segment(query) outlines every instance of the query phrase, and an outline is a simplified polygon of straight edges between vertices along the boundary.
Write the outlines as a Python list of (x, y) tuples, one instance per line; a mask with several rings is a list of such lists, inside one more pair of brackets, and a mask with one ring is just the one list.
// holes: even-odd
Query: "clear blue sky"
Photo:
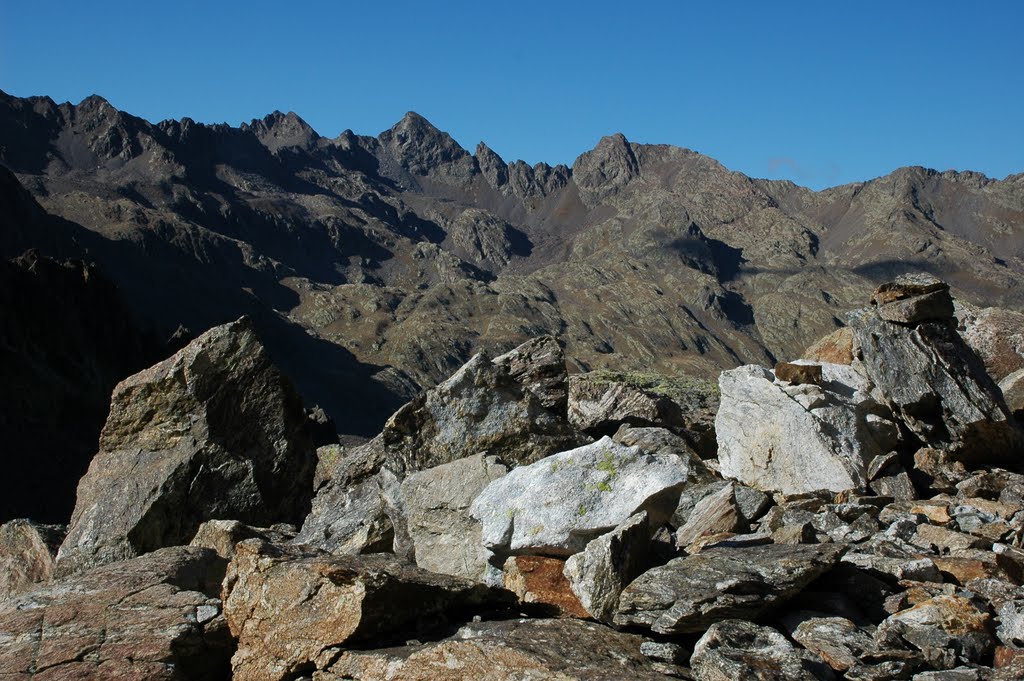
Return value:
[(786, 177), (815, 188), (879, 176), (903, 165), (979, 170), (993, 177), (1024, 171), (1024, 3), (1019, 0), (978, 3), (937, 1), (825, 2), (545, 2), (298, 2), (39, 2), (0, 0), (0, 89), (19, 96), (46, 94), (61, 102), (99, 93), (119, 108), (151, 120), (189, 116), (199, 121), (238, 124), (277, 109), (297, 112), (323, 135), (334, 136), (348, 127), (361, 134), (377, 134), (414, 109), (471, 150), (482, 139), (506, 159), (570, 163), (605, 134), (620, 131), (633, 141), (674, 144), (698, 150), (754, 177)]

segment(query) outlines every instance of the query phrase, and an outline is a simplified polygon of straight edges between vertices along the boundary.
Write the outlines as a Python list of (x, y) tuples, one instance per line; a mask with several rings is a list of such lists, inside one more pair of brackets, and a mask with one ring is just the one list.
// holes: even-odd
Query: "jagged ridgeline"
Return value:
[(621, 134), (606, 137), (569, 167), (507, 163), (483, 143), (471, 155), (447, 135), (413, 112), (376, 138), (345, 132), (333, 139), (321, 137), (294, 113), (276, 113), (236, 128), (184, 120), (147, 123), (93, 96), (75, 105), (0, 94), (0, 162), (5, 167), (2, 254), (13, 258), (32, 246), (47, 254), (91, 260), (113, 281), (136, 316), (168, 336), (181, 326), (192, 334), (249, 315), (277, 361), (309, 400), (323, 406), (342, 432), (372, 436), (390, 413), (417, 391), (443, 380), (480, 348), (499, 354), (538, 334), (560, 338), (573, 371), (609, 369), (716, 378), (719, 369), (789, 357), (827, 332), (878, 283), (906, 270), (927, 271), (944, 278), (963, 302), (1017, 308), (1023, 300), (1024, 175), (995, 181), (981, 175), (906, 168), (876, 180), (815, 192), (785, 182), (751, 179), (689, 149), (629, 142)]
[(472, 155), (415, 113), (377, 137), (321, 138), (295, 114), (276, 114), (237, 128), (171, 120), (152, 125), (91, 97), (76, 106), (0, 95), (0, 433), (8, 469), (0, 495), (0, 678), (99, 678), (250, 681), (740, 679), (1007, 680), (1024, 678), (1024, 316), (1021, 312), (1024, 175), (995, 181), (976, 174), (904, 169), (882, 179), (818, 192), (732, 173), (696, 152), (607, 137), (570, 167), (506, 163), (482, 143)]

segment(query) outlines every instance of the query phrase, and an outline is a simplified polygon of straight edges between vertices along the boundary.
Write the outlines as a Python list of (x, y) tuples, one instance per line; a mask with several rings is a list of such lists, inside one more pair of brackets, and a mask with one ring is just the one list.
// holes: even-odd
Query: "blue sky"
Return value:
[(377, 134), (414, 109), (471, 150), (482, 139), (506, 159), (570, 163), (604, 135), (619, 131), (633, 141), (685, 145), (755, 177), (787, 178), (815, 188), (876, 177), (904, 165), (977, 170), (998, 178), (1024, 169), (1024, 2), (777, 2), (769, 3), (619, 2), (340, 2), (31, 2), (0, 0), (0, 89), (19, 96), (46, 94), (61, 102), (100, 93), (119, 108), (151, 120), (188, 116), (200, 121), (238, 124), (277, 109), (297, 112), (323, 135), (335, 136), (347, 127), (360, 134)]

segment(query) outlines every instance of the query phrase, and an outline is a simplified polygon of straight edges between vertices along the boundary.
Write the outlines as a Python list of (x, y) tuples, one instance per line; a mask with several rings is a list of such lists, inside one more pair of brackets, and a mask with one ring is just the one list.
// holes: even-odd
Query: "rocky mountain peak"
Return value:
[(440, 130), (419, 114), (410, 111), (393, 127), (379, 135), (378, 139), (384, 150), (403, 168), (414, 176), (440, 175), (458, 184), (465, 180), (475, 172), (475, 165), (469, 153), (458, 144), (449, 134)]
[(575, 162), (572, 169), (573, 177), (586, 202), (594, 205), (602, 199), (615, 193), (640, 174), (640, 167), (632, 145), (621, 132), (602, 138), (594, 149), (581, 155)]
[(502, 158), (482, 141), (477, 146), (474, 154), (478, 165), (482, 173), (490, 185), (496, 189), (500, 189), (508, 184), (508, 166)]
[(320, 137), (313, 128), (294, 112), (283, 113), (279, 111), (275, 111), (259, 120), (253, 120), (249, 126), (263, 145), (271, 151), (276, 153), (280, 148), (295, 147), (309, 149)]

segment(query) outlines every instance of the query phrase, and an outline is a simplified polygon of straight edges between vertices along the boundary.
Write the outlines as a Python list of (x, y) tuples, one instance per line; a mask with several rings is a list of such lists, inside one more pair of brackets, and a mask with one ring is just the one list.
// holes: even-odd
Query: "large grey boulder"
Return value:
[(386, 453), (388, 466), (400, 476), (479, 453), (497, 456), (508, 464), (530, 463), (578, 442), (578, 437), (567, 422), (567, 377), (562, 350), (552, 337), (544, 336), (530, 341), (492, 361), (485, 352), (478, 353), (448, 379), (400, 408), (386, 423), (378, 438)]
[(740, 620), (730, 619), (712, 625), (696, 644), (690, 662), (695, 677), (700, 681), (735, 681), (740, 679), (767, 681), (817, 681), (836, 678), (831, 670), (813, 653), (797, 648), (775, 629)]
[(846, 548), (835, 544), (807, 545), (769, 545), (735, 548), (711, 548), (694, 555), (675, 559), (640, 576), (622, 591), (614, 620), (617, 625), (646, 627), (663, 634), (692, 633), (703, 631), (713, 623), (732, 618), (752, 619), (794, 596), (809, 583), (835, 565)]
[(582, 550), (591, 539), (611, 530), (635, 513), (645, 509), (655, 525), (665, 522), (674, 510), (681, 489), (690, 479), (690, 470), (686, 461), (674, 455), (648, 454), (635, 447), (626, 447), (605, 436), (597, 442), (553, 455), (541, 461), (515, 469), (487, 486), (471, 505), (471, 514), (482, 522), (482, 539), (485, 546), (500, 556), (519, 554), (567, 556)]
[(411, 558), (413, 549), (401, 500), (400, 484), (408, 475), (477, 454), (496, 457), (509, 466), (533, 462), (555, 452), (578, 445), (582, 440), (567, 420), (567, 377), (561, 348), (553, 338), (546, 336), (531, 340), (492, 361), (485, 353), (478, 353), (447, 380), (404, 405), (388, 419), (379, 435), (361, 446), (345, 450), (332, 461), (321, 463), (321, 482), (296, 542), (311, 544), (335, 553), (361, 553), (391, 549)]
[(505, 475), (508, 469), (491, 456), (474, 455), (411, 475), (402, 482), (401, 491), (408, 531), (414, 547), (416, 564), (425, 570), (480, 580), (487, 576), (489, 553), (482, 544), (480, 522), (469, 515), (469, 508), (473, 501), (487, 485)]
[(247, 318), (209, 330), (172, 357), (119, 383), (112, 396), (110, 413), (100, 436), (100, 449), (78, 486), (77, 499), (68, 534), (58, 554), (58, 572), (62, 574), (152, 551), (160, 547), (188, 544), (203, 520), (229, 518), (257, 526), (300, 521), (308, 510), (315, 463), (315, 448), (301, 400), (291, 384), (271, 362)]
[(584, 550), (568, 558), (565, 563), (564, 573), (574, 594), (579, 598), (580, 603), (589, 614), (600, 621), (610, 622), (615, 612), (622, 589), (649, 567), (652, 529), (645, 511), (631, 517), (612, 531), (589, 542)]
[(795, 494), (821, 489), (839, 491), (864, 488), (867, 482), (866, 469), (872, 458), (883, 452), (877, 440), (878, 406), (871, 396), (869, 383), (853, 366), (823, 363), (821, 385), (809, 384), (796, 385), (776, 379), (772, 372), (751, 364), (720, 374), (721, 404), (716, 420), (721, 474), (758, 489)]
[(928, 447), (950, 450), (963, 460), (985, 461), (1016, 456), (1024, 445), (1024, 438), (1014, 422), (998, 387), (988, 375), (983, 364), (959, 336), (951, 320), (927, 321), (909, 325), (890, 322), (882, 318), (875, 309), (868, 308), (850, 313), (849, 320), (866, 371), (880, 397), (898, 418)]

